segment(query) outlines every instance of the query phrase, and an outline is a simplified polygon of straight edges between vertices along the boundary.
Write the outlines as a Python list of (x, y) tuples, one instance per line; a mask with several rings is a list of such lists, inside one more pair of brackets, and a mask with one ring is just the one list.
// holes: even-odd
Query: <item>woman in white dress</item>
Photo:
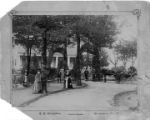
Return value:
[(38, 94), (41, 89), (41, 75), (40, 70), (38, 70), (36, 75), (35, 76), (35, 80), (33, 86), (33, 93), (35, 93), (36, 94), (37, 92)]

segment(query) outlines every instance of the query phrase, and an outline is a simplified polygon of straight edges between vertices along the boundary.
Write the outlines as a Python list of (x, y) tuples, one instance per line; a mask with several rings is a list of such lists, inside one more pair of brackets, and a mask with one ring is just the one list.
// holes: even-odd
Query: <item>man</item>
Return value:
[(41, 77), (42, 91), (40, 92), (45, 93), (43, 92), (47, 93), (47, 85), (48, 73), (49, 75), (47, 68), (46, 70), (46, 65), (44, 64), (42, 64)]
[(85, 69), (84, 73), (86, 81), (88, 80), (88, 75), (89, 73), (86, 67), (86, 71)]
[(57, 72), (58, 76), (58, 83), (61, 83), (61, 70), (58, 70), (58, 74)]

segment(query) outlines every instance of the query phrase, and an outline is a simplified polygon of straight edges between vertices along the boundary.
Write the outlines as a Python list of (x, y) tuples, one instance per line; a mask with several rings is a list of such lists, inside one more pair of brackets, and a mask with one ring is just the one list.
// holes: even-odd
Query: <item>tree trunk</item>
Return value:
[(47, 30), (45, 30), (43, 34), (43, 42), (42, 55), (42, 60), (43, 64), (45, 64), (46, 66), (47, 62), (47, 37), (46, 39)]
[(97, 81), (98, 80), (99, 81), (101, 77), (100, 76), (100, 66), (99, 53), (98, 49), (95, 45), (94, 49), (94, 53), (93, 62), (93, 67), (95, 71)]
[(27, 50), (27, 77), (29, 75), (30, 71), (30, 67), (31, 55), (31, 48), (28, 47)]
[(47, 61), (49, 68), (51, 67), (51, 63), (53, 58), (53, 49), (51, 47), (49, 50), (48, 61)]
[(82, 85), (81, 80), (81, 69), (80, 71), (81, 67), (80, 69), (80, 62), (81, 64), (80, 59), (81, 54), (80, 49), (80, 36), (81, 35), (77, 34), (77, 51), (76, 64), (76, 70), (77, 74), (76, 75), (77, 85), (80, 86)]

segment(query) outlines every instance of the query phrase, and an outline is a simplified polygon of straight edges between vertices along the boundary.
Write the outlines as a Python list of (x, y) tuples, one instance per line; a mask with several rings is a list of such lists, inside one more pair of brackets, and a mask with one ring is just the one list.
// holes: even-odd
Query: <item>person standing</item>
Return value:
[(70, 71), (68, 70), (66, 70), (65, 75), (65, 88), (73, 88), (72, 84), (71, 75)]
[(36, 75), (35, 76), (35, 80), (33, 86), (33, 93), (35, 93), (35, 94), (40, 92), (41, 88), (41, 75), (40, 70), (38, 70)]
[(27, 70), (25, 70), (25, 72), (23, 84), (24, 87), (28, 87), (28, 79)]
[(88, 73), (87, 67), (84, 72), (86, 82), (88, 80), (88, 76), (89, 72)]
[(73, 88), (71, 76), (71, 73), (68, 69), (67, 77), (68, 75), (68, 88)]
[(58, 76), (58, 83), (61, 83), (61, 71), (59, 69), (57, 74), (58, 74), (57, 78)]
[(47, 84), (48, 74), (48, 70), (46, 69), (46, 65), (43, 64), (42, 66), (41, 77), (42, 90), (41, 91), (42, 93), (46, 92), (45, 93), (49, 92), (47, 90)]

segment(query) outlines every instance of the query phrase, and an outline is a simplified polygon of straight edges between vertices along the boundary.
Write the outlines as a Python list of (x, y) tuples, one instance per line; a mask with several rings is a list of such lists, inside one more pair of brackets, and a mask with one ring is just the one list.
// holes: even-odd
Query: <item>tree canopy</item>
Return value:
[[(60, 49), (63, 50), (64, 58), (66, 64), (67, 62), (67, 58), (66, 60), (67, 54), (66, 49), (68, 45), (72, 44), (73, 45), (77, 45), (76, 67), (77, 72), (79, 77), (81, 67), (80, 65), (82, 58), (81, 60), (82, 51), (92, 52), (93, 56), (93, 66), (97, 74), (101, 73), (100, 72), (100, 67), (102, 66), (106, 66), (108, 65), (107, 60), (107, 56), (103, 49), (103, 48), (107, 47), (111, 47), (112, 43), (115, 41), (114, 36), (118, 33), (117, 28), (115, 23), (113, 20), (113, 16), (109, 15), (63, 15), (49, 16), (43, 15), (45, 16), (14, 16), (13, 21), (13, 32), (15, 36), (16, 42), (16, 43), (26, 47), (28, 48), (28, 44), (29, 36), (33, 36), (36, 48), (42, 53), (43, 62), (46, 64), (47, 62), (47, 51), (49, 51), (49, 56), (52, 56), (54, 52), (55, 51)], [(81, 42), (84, 42), (83, 46), (82, 48)]]
[(121, 42), (115, 46), (115, 50), (118, 55), (118, 58), (122, 61), (123, 61), (124, 66), (126, 66), (127, 61), (130, 59), (132, 60), (132, 67), (135, 61), (135, 59), (137, 55), (137, 41), (135, 40), (130, 41), (126, 41), (122, 40), (122, 42)]

